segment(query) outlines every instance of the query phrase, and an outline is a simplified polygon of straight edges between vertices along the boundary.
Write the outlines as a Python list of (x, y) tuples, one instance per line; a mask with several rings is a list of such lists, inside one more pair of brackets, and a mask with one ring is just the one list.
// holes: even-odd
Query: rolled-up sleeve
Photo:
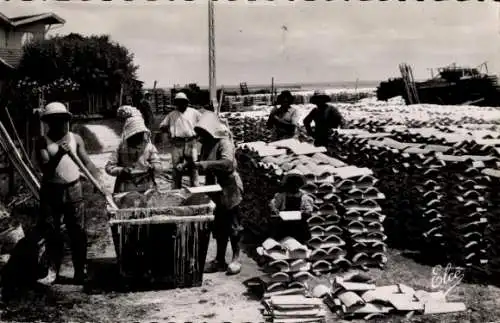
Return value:
[(105, 167), (105, 169), (106, 173), (112, 176), (118, 176), (123, 169), (124, 168), (118, 165), (118, 161), (119, 147), (117, 150), (113, 152)]
[(170, 122), (171, 114), (168, 114), (161, 122), (159, 126), (159, 128), (163, 131), (169, 130), (168, 129)]

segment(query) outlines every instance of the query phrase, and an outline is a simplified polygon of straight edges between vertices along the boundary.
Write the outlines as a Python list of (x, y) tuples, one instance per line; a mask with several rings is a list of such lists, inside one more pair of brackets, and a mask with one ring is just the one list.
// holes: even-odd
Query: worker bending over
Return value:
[(127, 112), (131, 115), (126, 118), (122, 133), (122, 139), (117, 149), (112, 155), (104, 168), (109, 175), (117, 177), (114, 188), (114, 193), (137, 191), (135, 192), (144, 192), (149, 189), (156, 188), (155, 175), (161, 171), (161, 161), (157, 149), (152, 143), (150, 137), (151, 132), (146, 126), (141, 114), (134, 113), (135, 111), (131, 109), (129, 111), (121, 112), (122, 117), (126, 117)]
[[(329, 137), (332, 129), (338, 128), (344, 126), (344, 120), (337, 108), (329, 104), (331, 98), (324, 92), (320, 91), (316, 91), (311, 98), (310, 102), (316, 105), (316, 106), (306, 117), (303, 122), (308, 135), (314, 137), (314, 146), (327, 146)], [(311, 125), (314, 120), (314, 132)]]
[(267, 127), (273, 130), (273, 141), (292, 138), (296, 135), (299, 124), (299, 112), (297, 108), (292, 106), (294, 102), (294, 98), (290, 91), (282, 91), (276, 100), (279, 106), (274, 108), (271, 112), (267, 123)]
[[(239, 244), (241, 235), (242, 227), (240, 223), (240, 205), (243, 194), (243, 185), (240, 176), (237, 171), (237, 163), (235, 157), (235, 148), (228, 128), (223, 124), (215, 113), (206, 113), (195, 128), (202, 145), (200, 157), (200, 161), (194, 163), (195, 168), (201, 170), (205, 175), (207, 185), (219, 184), (222, 188), (222, 192), (211, 196), (216, 205), (212, 232), (217, 244), (216, 259), (208, 263), (205, 269), (205, 273), (210, 273), (227, 270), (228, 275), (240, 273), (241, 265), (239, 261), (240, 253), (240, 248)], [(228, 240), (230, 240), (233, 254), (231, 263), (227, 265), (225, 258)]]
[(280, 192), (276, 193), (274, 197), (269, 204), (272, 213), (276, 216), (283, 211), (299, 211), (303, 214), (301, 220), (297, 221), (287, 221), (279, 223), (279, 230), (277, 230), (275, 238), (280, 240), (288, 236), (290, 236), (303, 243), (310, 239), (310, 234), (307, 219), (313, 212), (314, 201), (312, 197), (301, 190), (301, 189), (306, 183), (305, 178), (300, 174), (293, 171), (290, 171), (282, 180)]
[(89, 158), (82, 139), (80, 136), (69, 131), (69, 122), (72, 116), (67, 110), (64, 104), (58, 102), (54, 102), (47, 105), (41, 112), (41, 120), (48, 125), (48, 133), (37, 141), (36, 150), (36, 157), (43, 173), (40, 194), (40, 215), (37, 228), (46, 241), (49, 256), (54, 267), (56, 276), (55, 283), (60, 282), (61, 278), (59, 274), (62, 260), (64, 255), (64, 241), (61, 231), (61, 221), (63, 217), (70, 240), (74, 273), (74, 281), (79, 284), (83, 283), (85, 276), (85, 271), (87, 248), (87, 239), (84, 227), (84, 216), (82, 186), (80, 180), (80, 169), (68, 154), (71, 153), (81, 160), (95, 178), (100, 174)]
[(194, 127), (200, 119), (201, 113), (189, 106), (189, 101), (187, 97), (184, 93), (180, 92), (176, 94), (174, 101), (176, 109), (167, 115), (160, 125), (161, 131), (165, 134), (164, 138), (164, 142), (169, 142), (172, 146), (171, 153), (173, 169), (174, 189), (181, 189), (183, 172), (189, 170), (190, 180), (190, 186), (199, 186), (199, 177), (198, 172), (195, 168), (189, 169), (184, 167), (182, 172), (176, 166), (182, 163), (191, 165), (197, 160), (198, 152), (198, 144)]

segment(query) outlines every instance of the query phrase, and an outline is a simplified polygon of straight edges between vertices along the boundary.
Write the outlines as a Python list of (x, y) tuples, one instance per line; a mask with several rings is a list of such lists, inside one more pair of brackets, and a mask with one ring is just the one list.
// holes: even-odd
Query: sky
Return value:
[[(487, 61), (490, 73), (500, 74), (499, 4), (492, 1), (483, 2), (431, 1), (418, 2), (378, 1), (328, 1), (318, 0), (314, 2), (277, 0), (271, 2), (262, 0), (252, 2), (219, 0), (215, 5), (216, 78), (218, 85), (236, 85), (243, 81), (252, 84), (269, 84), (273, 76), (276, 83), (351, 82), (357, 79), (370, 81), (399, 76), (398, 64), (405, 62), (412, 66), (417, 79), (430, 77), (430, 69), (454, 63), (475, 66)], [(160, 0), (156, 2), (137, 0), (130, 2), (115, 0), (109, 3), (93, 0), (85, 2), (75, 0), (70, 2), (40, 1), (28, 2), (2, 1), (0, 11), (8, 16), (31, 14), (53, 11), (67, 21), (51, 33), (107, 34), (134, 53), (134, 62), (139, 65), (138, 76), (148, 88), (157, 80), (159, 87), (170, 87), (176, 84), (198, 83), (203, 86), (208, 85), (208, 2), (197, 0), (190, 2)]]

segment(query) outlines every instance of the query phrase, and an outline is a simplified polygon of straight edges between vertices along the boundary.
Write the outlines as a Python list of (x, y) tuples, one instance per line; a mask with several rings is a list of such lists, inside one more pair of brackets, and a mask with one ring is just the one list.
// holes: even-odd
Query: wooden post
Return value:
[(274, 77), (272, 77), (271, 84), (271, 100), (270, 104), (273, 105), (274, 105), (274, 90), (275, 92), (274, 85)]
[(124, 92), (123, 86), (123, 82), (120, 87), (120, 93), (119, 102), (119, 106), (122, 106), (123, 100), (123, 90)]

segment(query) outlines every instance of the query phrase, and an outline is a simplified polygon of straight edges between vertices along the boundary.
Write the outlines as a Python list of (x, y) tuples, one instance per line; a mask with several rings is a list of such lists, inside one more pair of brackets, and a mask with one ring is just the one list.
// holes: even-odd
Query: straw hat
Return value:
[(186, 94), (182, 92), (178, 92), (175, 96), (174, 101), (184, 100), (189, 102), (189, 100)]
[(324, 91), (320, 90), (318, 90), (314, 92), (310, 100), (311, 103), (315, 104), (319, 102), (329, 102), (331, 101), (331, 97)]
[(53, 102), (48, 104), (41, 110), (40, 117), (41, 119), (45, 119), (51, 116), (67, 117), (65, 118), (70, 119), (71, 119), (72, 115), (67, 109), (65, 105), (63, 103), (57, 102)]
[(141, 116), (134, 116), (127, 118), (124, 125), (122, 133), (122, 139), (125, 140), (139, 133), (144, 132), (148, 134), (150, 133), (150, 131), (146, 126), (144, 120)]
[(280, 104), (285, 100), (289, 101), (290, 104), (293, 104), (294, 102), (294, 97), (290, 91), (286, 90), (284, 90), (278, 95), (277, 99), (277, 103)]

